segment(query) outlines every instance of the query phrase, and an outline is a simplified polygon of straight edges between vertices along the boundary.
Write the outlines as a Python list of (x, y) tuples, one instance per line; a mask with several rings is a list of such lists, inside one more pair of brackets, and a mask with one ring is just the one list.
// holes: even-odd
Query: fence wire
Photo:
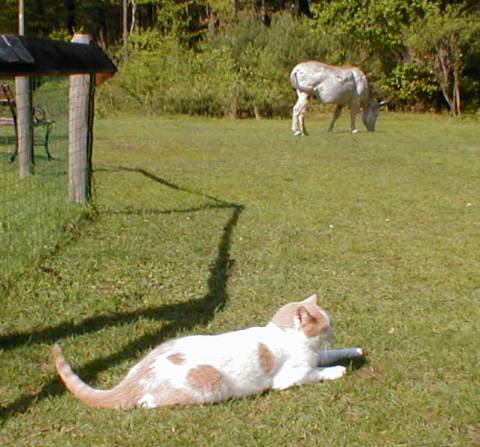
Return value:
[[(68, 78), (36, 78), (31, 80), (34, 124), (33, 128), (34, 138), (33, 175), (22, 179), (19, 175), (19, 159), (18, 154), (12, 162), (16, 147), (15, 128), (4, 119), (0, 129), (0, 284), (6, 285), (17, 276), (32, 268), (42, 268), (42, 261), (61, 241), (72, 222), (76, 222), (82, 213), (83, 207), (70, 203), (69, 198), (68, 154), (69, 112), (69, 85)], [(7, 118), (12, 114), (3, 101), (0, 111), (0, 117)], [(14, 95), (15, 87), (13, 82), (8, 82), (10, 92)]]

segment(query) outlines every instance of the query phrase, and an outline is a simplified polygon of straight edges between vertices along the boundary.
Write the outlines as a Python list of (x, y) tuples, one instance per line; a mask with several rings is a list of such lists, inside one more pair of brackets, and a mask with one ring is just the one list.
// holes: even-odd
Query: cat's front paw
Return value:
[(347, 369), (343, 366), (333, 366), (331, 367), (323, 368), (320, 373), (321, 379), (322, 380), (334, 380), (338, 379), (342, 377), (346, 374)]

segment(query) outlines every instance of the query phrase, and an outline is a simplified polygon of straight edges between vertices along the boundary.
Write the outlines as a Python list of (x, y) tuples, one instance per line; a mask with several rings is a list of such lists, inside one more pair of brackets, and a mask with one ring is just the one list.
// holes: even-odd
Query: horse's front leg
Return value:
[(351, 114), (351, 132), (354, 134), (358, 132), (358, 130), (356, 127), (356, 116), (358, 112), (360, 104), (356, 101), (351, 104), (350, 112)]

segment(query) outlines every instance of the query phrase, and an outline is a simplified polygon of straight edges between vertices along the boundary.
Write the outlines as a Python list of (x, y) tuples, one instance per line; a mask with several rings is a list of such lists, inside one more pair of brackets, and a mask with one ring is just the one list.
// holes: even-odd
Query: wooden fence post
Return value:
[[(34, 162), (33, 149), (33, 126), (32, 107), (31, 86), (29, 77), (15, 77), (15, 100), (17, 112), (17, 128), (16, 137), (17, 135), (16, 147), (18, 151), (19, 163), (19, 174), (21, 178), (26, 178), (33, 174), (33, 166)], [(18, 11), (18, 29), (19, 35), (23, 36), (25, 33), (24, 8), (24, 0), (19, 0)]]
[[(92, 154), (93, 116), (94, 112), (93, 107), (93, 100), (95, 83), (93, 74), (70, 75), (69, 112), (69, 192), (70, 200), (76, 202), (85, 202), (90, 200), (91, 196)], [(91, 40), (91, 36), (87, 34), (75, 34), (72, 40), (73, 43), (90, 44)]]
[(19, 164), (19, 172), (20, 178), (24, 178), (28, 177), (34, 173), (33, 140), (33, 127), (32, 108), (31, 87), (29, 77), (22, 76), (15, 78), (15, 98), (17, 117), (17, 144)]

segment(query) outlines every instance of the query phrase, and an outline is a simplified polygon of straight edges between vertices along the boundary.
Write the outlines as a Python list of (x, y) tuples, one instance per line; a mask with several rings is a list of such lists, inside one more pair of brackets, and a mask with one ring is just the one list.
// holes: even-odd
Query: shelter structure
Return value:
[[(43, 38), (21, 36), (6, 34), (0, 34), (0, 77), (33, 76), (53, 76), (57, 75), (92, 74), (100, 73), (112, 75), (116, 72), (116, 67), (99, 46), (90, 41), (88, 35), (76, 35), (73, 42), (56, 41)], [(89, 41), (88, 46), (83, 43)]]
[[(9, 79), (21, 77), (58, 76), (70, 76), (69, 113), (69, 183), (70, 199), (75, 202), (89, 201), (91, 194), (91, 181), (92, 135), (94, 112), (93, 103), (95, 86), (114, 75), (116, 71), (116, 67), (100, 47), (91, 41), (90, 35), (76, 34), (71, 42), (58, 41), (42, 38), (4, 34), (0, 34), (0, 79)], [(26, 110), (16, 110), (15, 127), (19, 155), (20, 177), (22, 172), (33, 173), (33, 137), (27, 137), (34, 127), (31, 99)], [(18, 88), (16, 94), (16, 104), (20, 104)], [(22, 93), (31, 97), (31, 91)], [(31, 172), (27, 164), (32, 166)]]

